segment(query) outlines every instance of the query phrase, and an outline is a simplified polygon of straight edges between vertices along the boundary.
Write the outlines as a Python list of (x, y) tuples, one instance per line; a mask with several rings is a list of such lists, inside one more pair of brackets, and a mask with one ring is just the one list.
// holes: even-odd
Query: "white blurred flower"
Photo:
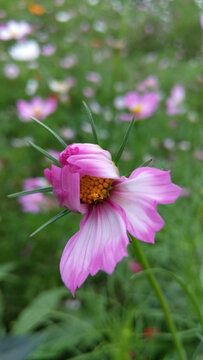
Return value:
[(96, 20), (93, 25), (94, 30), (98, 31), (96, 32), (100, 32), (102, 33), (106, 32), (107, 28), (107, 26), (105, 22), (101, 20)]
[(10, 56), (14, 59), (16, 60), (23, 61), (30, 61), (34, 60), (38, 58), (40, 54), (40, 48), (37, 42), (33, 40), (27, 40), (25, 41), (16, 43), (16, 44), (10, 47), (8, 51)]
[(31, 25), (24, 21), (16, 22), (18, 21), (13, 20), (9, 20), (7, 23), (3, 24), (1, 24), (0, 29), (0, 39), (3, 40), (17, 39), (17, 40), (21, 39), (27, 35), (31, 33), (32, 29)]
[(90, 123), (86, 122), (85, 122), (81, 125), (81, 129), (85, 132), (88, 133), (92, 133), (92, 129)]
[(90, 105), (90, 108), (92, 112), (96, 114), (100, 114), (102, 109), (101, 108), (100, 104), (96, 101), (94, 100), (92, 101), (91, 101), (89, 105)]
[(96, 6), (99, 2), (99, 0), (87, 0), (88, 4), (92, 6)]
[(64, 128), (62, 128), (61, 131), (61, 135), (65, 140), (69, 140), (73, 139), (75, 135), (75, 131), (72, 129), (68, 127)]
[(25, 90), (26, 94), (31, 95), (35, 94), (36, 91), (38, 87), (38, 82), (34, 79), (29, 79), (27, 82)]
[(166, 138), (163, 143), (164, 148), (166, 148), (168, 150), (172, 150), (173, 149), (175, 145), (175, 141), (174, 140), (170, 138)]
[(73, 18), (75, 16), (73, 11), (65, 12), (66, 11), (61, 11), (57, 13), (56, 14), (56, 20), (59, 22), (67, 22)]
[(114, 100), (114, 105), (116, 109), (120, 110), (125, 108), (125, 105), (124, 96), (117, 96)]
[(178, 148), (183, 151), (187, 151), (190, 150), (191, 146), (190, 142), (188, 141), (181, 141), (180, 143), (179, 141)]
[(67, 92), (74, 86), (75, 86), (76, 81), (75, 80), (73, 77), (69, 77), (62, 81), (59, 81), (55, 79), (51, 79), (49, 82), (49, 86), (51, 90), (57, 93), (63, 94)]

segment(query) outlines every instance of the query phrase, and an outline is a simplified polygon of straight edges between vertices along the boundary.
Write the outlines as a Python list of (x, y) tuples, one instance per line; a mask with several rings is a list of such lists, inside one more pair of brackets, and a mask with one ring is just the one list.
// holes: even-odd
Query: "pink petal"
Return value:
[(155, 232), (159, 231), (164, 226), (164, 222), (158, 213), (156, 207), (158, 202), (164, 204), (174, 202), (181, 192), (181, 188), (171, 182), (170, 176), (170, 172), (146, 167), (147, 168), (138, 168), (131, 174), (129, 179), (125, 178), (116, 181), (110, 194), (111, 200), (119, 205), (124, 211), (126, 217), (127, 227), (128, 231), (134, 236), (140, 240), (153, 243), (154, 242)]
[(31, 103), (33, 108), (36, 108), (43, 109), (44, 105), (44, 103), (43, 99), (38, 96), (36, 96), (32, 98)]
[(78, 173), (72, 173), (67, 166), (60, 168), (54, 165), (53, 164), (51, 170), (45, 169), (44, 173), (49, 182), (52, 184), (54, 194), (55, 194), (60, 206), (64, 206), (73, 211), (78, 212), (84, 212), (83, 208), (80, 203), (80, 177)]
[(138, 115), (137, 116), (138, 119), (145, 118), (149, 117), (150, 116), (154, 113), (158, 106), (159, 99), (159, 95), (156, 93), (147, 93), (143, 95), (141, 101), (142, 112)]
[(68, 146), (60, 155), (60, 162), (62, 166), (67, 165), (71, 168), (72, 171), (79, 172), (81, 176), (87, 175), (106, 178), (110, 178), (114, 179), (119, 178), (118, 170), (114, 163), (112, 162), (110, 152), (103, 150), (100, 146), (93, 144), (77, 144), (77, 143)]
[(170, 171), (163, 171), (155, 168), (145, 167), (141, 167), (133, 171), (129, 178), (127, 187), (131, 189), (134, 193), (142, 195), (149, 199), (154, 200), (158, 203), (163, 204), (173, 203), (180, 195), (182, 190), (178, 185), (171, 183)]
[(133, 107), (140, 103), (140, 95), (138, 93), (134, 92), (130, 92), (126, 94), (124, 98), (124, 102), (126, 107), (131, 110)]
[(76, 289), (81, 286), (89, 274), (94, 275), (101, 269), (109, 274), (112, 273), (117, 263), (125, 256), (127, 256), (127, 251), (126, 249), (129, 241), (126, 231), (126, 226), (120, 211), (117, 206), (108, 201), (106, 201), (90, 208), (87, 214), (81, 222), (80, 229), (68, 242), (63, 252), (60, 264), (60, 270), (62, 279), (65, 284), (70, 290), (73, 295), (74, 295)]
[(45, 117), (51, 114), (56, 110), (57, 106), (57, 101), (54, 97), (50, 97), (44, 101), (43, 112), (43, 114)]
[(33, 114), (31, 105), (30, 104), (30, 103), (23, 100), (18, 100), (16, 104), (17, 108), (18, 114), (22, 121), (31, 121), (31, 118)]
[(138, 239), (145, 242), (154, 243), (155, 233), (160, 230), (164, 226), (164, 222), (160, 215), (158, 214), (155, 201), (148, 200), (137, 195), (133, 196), (132, 191), (122, 191), (122, 186), (118, 189), (116, 185), (115, 190), (111, 190), (111, 200), (119, 205), (123, 209), (124, 213), (124, 217), (126, 217), (127, 228), (130, 233), (131, 234)]

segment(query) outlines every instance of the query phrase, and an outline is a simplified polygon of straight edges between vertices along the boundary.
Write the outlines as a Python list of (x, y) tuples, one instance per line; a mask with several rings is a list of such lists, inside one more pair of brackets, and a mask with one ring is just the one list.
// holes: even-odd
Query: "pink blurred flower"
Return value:
[(95, 83), (99, 83), (101, 81), (101, 77), (99, 73), (95, 72), (88, 72), (86, 75), (86, 79), (90, 82)]
[(18, 66), (16, 64), (10, 63), (11, 64), (6, 64), (3, 69), (4, 74), (7, 78), (12, 79), (14, 79), (18, 77), (20, 72), (20, 70)]
[(129, 267), (132, 272), (137, 273), (142, 271), (142, 267), (141, 264), (133, 260), (130, 260), (128, 264)]
[[(135, 92), (130, 92), (125, 95), (124, 100), (125, 107), (135, 116), (136, 120), (138, 120), (146, 118), (151, 116), (156, 110), (158, 106), (159, 100), (159, 95), (156, 93), (149, 92), (142, 95), (139, 94)], [(131, 121), (132, 117), (132, 115), (128, 114), (122, 114), (120, 118), (124, 121)]]
[(83, 90), (83, 95), (88, 98), (92, 98), (94, 96), (95, 92), (95, 90), (93, 88), (89, 87), (85, 87)]
[(57, 102), (56, 98), (51, 96), (46, 99), (45, 100), (40, 97), (36, 96), (38, 97), (33, 97), (30, 102), (23, 100), (18, 100), (17, 103), (17, 109), (18, 115), (21, 121), (27, 122), (32, 120), (30, 118), (35, 117), (40, 120), (44, 120), (47, 116), (51, 114), (56, 110), (57, 106)]
[(75, 136), (75, 131), (72, 129), (68, 127), (64, 128), (62, 128), (61, 133), (61, 135), (64, 139), (69, 140), (73, 139)]
[(3, 24), (1, 22), (0, 27), (0, 39), (3, 40), (17, 39), (18, 40), (23, 38), (27, 35), (31, 33), (32, 29), (31, 25), (24, 21), (22, 21), (18, 22), (14, 20), (10, 20)]
[(156, 76), (152, 75), (148, 77), (137, 85), (137, 91), (143, 92), (150, 91), (158, 91), (158, 80)]
[(53, 187), (53, 191), (60, 205), (73, 211), (84, 215), (80, 225), (80, 230), (68, 241), (61, 258), (60, 266), (61, 278), (73, 295), (77, 288), (81, 286), (90, 273), (93, 277), (100, 269), (111, 274), (119, 261), (127, 255), (128, 236), (127, 231), (140, 240), (154, 244), (155, 233), (164, 226), (164, 222), (157, 211), (157, 204), (173, 203), (181, 193), (181, 188), (171, 182), (170, 171), (163, 171), (154, 168), (142, 167), (133, 171), (129, 178), (119, 176), (119, 171), (112, 161), (111, 154), (95, 144), (84, 144), (76, 143), (68, 146), (60, 155), (59, 160), (62, 168), (52, 165), (51, 170), (46, 168), (44, 174)]
[[(39, 212), (53, 208), (54, 204), (54, 199), (49, 198), (47, 197), (42, 193), (35, 193), (37, 194), (32, 194), (24, 196), (23, 196), (17, 199), (20, 204), (23, 212), (39, 213)], [(38, 177), (36, 178), (27, 178), (23, 183), (23, 191), (33, 190), (38, 188), (42, 188), (48, 186), (48, 185), (47, 181), (43, 178)]]
[(67, 69), (72, 68), (74, 66), (78, 63), (78, 59), (77, 56), (73, 54), (74, 55), (70, 55), (62, 59), (60, 62), (61, 67)]
[(45, 44), (42, 48), (41, 52), (42, 54), (42, 55), (46, 56), (50, 56), (54, 54), (56, 50), (56, 46), (52, 44)]
[(194, 154), (195, 158), (201, 161), (203, 161), (203, 149), (198, 149), (196, 150), (195, 150)]
[(166, 101), (166, 113), (171, 116), (182, 113), (183, 111), (183, 102), (185, 98), (185, 90), (183, 86), (178, 84), (174, 86), (171, 91), (170, 96)]

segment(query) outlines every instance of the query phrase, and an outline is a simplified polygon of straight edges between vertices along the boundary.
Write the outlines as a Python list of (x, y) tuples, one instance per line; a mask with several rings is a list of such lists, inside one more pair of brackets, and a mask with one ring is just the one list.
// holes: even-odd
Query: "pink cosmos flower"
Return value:
[[(124, 100), (125, 107), (133, 114), (134, 114), (136, 119), (138, 120), (146, 118), (151, 116), (156, 110), (158, 106), (159, 100), (159, 95), (156, 93), (149, 92), (142, 95), (139, 94), (135, 92), (130, 92), (125, 95)], [(129, 114), (122, 114), (120, 118), (124, 121), (131, 121), (133, 115)]]
[[(18, 200), (21, 206), (23, 212), (39, 213), (39, 212), (50, 209), (54, 207), (55, 207), (55, 203), (54, 199), (47, 197), (42, 193), (34, 193), (36, 194), (32, 194), (20, 197)], [(38, 177), (36, 178), (28, 178), (24, 180), (23, 185), (23, 191), (33, 190), (38, 188), (45, 187), (48, 185), (46, 180), (44, 178)]]
[(170, 96), (166, 101), (166, 113), (171, 116), (182, 113), (183, 111), (183, 102), (185, 98), (185, 90), (183, 86), (178, 84), (172, 88)]
[(22, 100), (18, 100), (17, 103), (17, 109), (20, 120), (26, 122), (31, 121), (31, 117), (35, 117), (40, 120), (44, 120), (47, 116), (51, 114), (55, 111), (57, 106), (57, 102), (56, 98), (51, 96), (46, 99), (45, 100), (37, 96), (38, 97), (33, 97), (30, 102), (29, 102)]
[(51, 170), (47, 168), (44, 172), (46, 177), (53, 187), (53, 191), (60, 205), (73, 211), (85, 215), (80, 224), (80, 229), (68, 242), (63, 252), (60, 264), (61, 279), (74, 295), (76, 289), (81, 286), (90, 273), (93, 277), (100, 269), (111, 274), (119, 261), (127, 255), (127, 246), (129, 242), (127, 231), (140, 240), (154, 244), (155, 233), (164, 226), (164, 222), (157, 210), (157, 204), (173, 203), (181, 193), (181, 188), (171, 182), (170, 171), (163, 171), (154, 168), (142, 167), (133, 171), (128, 179), (124, 176), (120, 178), (118, 170), (112, 160), (110, 153), (104, 150), (98, 145), (85, 143), (76, 143), (68, 146), (60, 155), (59, 160), (62, 168), (52, 165)]
[(152, 75), (150, 76), (149, 76), (137, 85), (137, 90), (141, 92), (150, 91), (158, 91), (158, 80), (156, 76)]
[(0, 30), (0, 39), (3, 40), (17, 39), (18, 40), (23, 38), (27, 35), (31, 33), (32, 29), (31, 25), (24, 21), (22, 21), (18, 22), (14, 20), (10, 20), (6, 22), (8, 23), (2, 24), (1, 23)]
[(56, 50), (56, 46), (53, 44), (45, 44), (42, 48), (42, 55), (45, 56), (50, 56), (54, 54)]

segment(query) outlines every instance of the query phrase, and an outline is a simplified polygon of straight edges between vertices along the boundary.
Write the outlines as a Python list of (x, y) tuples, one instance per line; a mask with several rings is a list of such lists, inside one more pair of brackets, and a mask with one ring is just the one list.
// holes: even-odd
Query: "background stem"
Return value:
[[(172, 335), (173, 340), (180, 358), (181, 360), (185, 360), (187, 359), (185, 351), (179, 338), (176, 329), (176, 327), (172, 318), (171, 315), (168, 305), (165, 299), (161, 289), (157, 281), (152, 272), (149, 272), (147, 275), (149, 281), (159, 301), (161, 306), (169, 329)], [(150, 270), (150, 266), (147, 259), (144, 254), (139, 243), (140, 242), (136, 240), (131, 236), (130, 236), (134, 250), (142, 266), (145, 270)]]

